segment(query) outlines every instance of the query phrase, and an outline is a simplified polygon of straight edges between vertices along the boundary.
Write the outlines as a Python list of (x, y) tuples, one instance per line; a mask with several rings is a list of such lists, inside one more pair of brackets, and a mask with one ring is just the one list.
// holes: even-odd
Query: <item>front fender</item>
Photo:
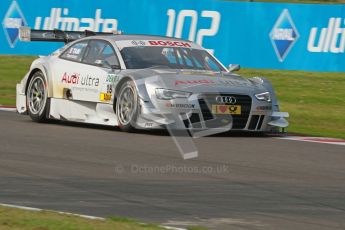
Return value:
[(267, 78), (263, 77), (254, 77), (249, 79), (251, 81), (255, 84), (260, 84), (271, 94), (272, 106), (274, 112), (278, 112), (280, 111), (279, 107), (279, 103), (274, 89), (271, 83)]
[(118, 93), (121, 86), (124, 82), (129, 80), (134, 82), (136, 88), (139, 96), (141, 100), (145, 101), (145, 102), (149, 101), (149, 96), (146, 87), (145, 78), (139, 78), (129, 75), (125, 75), (121, 77), (120, 78), (120, 79), (116, 84), (114, 88), (115, 88), (115, 95)]
[(49, 63), (44, 61), (40, 59), (35, 60), (31, 66), (30, 71), (29, 77), (26, 82), (25, 87), (26, 90), (31, 78), (36, 71), (41, 71), (45, 77), (46, 79), (48, 90), (48, 98), (53, 97), (53, 86), (52, 75), (49, 67)]

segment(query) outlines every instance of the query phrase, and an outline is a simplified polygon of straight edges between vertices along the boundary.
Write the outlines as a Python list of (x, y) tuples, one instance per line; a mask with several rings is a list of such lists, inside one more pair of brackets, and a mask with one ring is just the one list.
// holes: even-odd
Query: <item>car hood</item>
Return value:
[(146, 84), (150, 84), (154, 81), (157, 87), (176, 90), (187, 91), (195, 93), (228, 93), (251, 94), (265, 91), (266, 89), (263, 85), (251, 80), (235, 74), (220, 72), (185, 70), (167, 70), (147, 69), (142, 70), (131, 70), (127, 73), (131, 75), (136, 79), (145, 79)]

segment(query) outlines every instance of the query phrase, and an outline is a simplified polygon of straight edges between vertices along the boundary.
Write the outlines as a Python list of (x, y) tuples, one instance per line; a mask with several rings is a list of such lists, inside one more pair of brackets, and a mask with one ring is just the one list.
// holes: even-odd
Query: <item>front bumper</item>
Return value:
[(17, 84), (16, 87), (16, 107), (19, 114), (27, 114), (27, 105), (26, 100), (25, 89), (23, 89), (23, 85), (21, 84)]
[(188, 100), (184, 99), (176, 99), (168, 101), (158, 101), (158, 103), (145, 102), (141, 102), (141, 110), (137, 124), (138, 128), (144, 129), (163, 128), (168, 125), (175, 129), (203, 130), (208, 129), (221, 129), (230, 125), (230, 130), (260, 132), (285, 132), (289, 124), (287, 119), (290, 115), (286, 112), (278, 112), (278, 106), (272, 106), (271, 103), (254, 101), (252, 97), (245, 95), (236, 95), (239, 99), (239, 103), (242, 107), (242, 115), (219, 115), (215, 116), (210, 112), (209, 105), (215, 103), (209, 100), (206, 104), (200, 97), (193, 98)]

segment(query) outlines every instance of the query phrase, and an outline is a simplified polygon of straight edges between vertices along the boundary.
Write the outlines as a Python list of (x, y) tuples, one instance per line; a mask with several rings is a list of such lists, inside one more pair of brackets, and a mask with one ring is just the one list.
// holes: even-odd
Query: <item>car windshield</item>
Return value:
[(213, 71), (225, 71), (223, 67), (207, 52), (204, 50), (190, 48), (174, 47), (165, 47), (139, 46), (133, 47), (125, 47), (121, 50), (121, 54), (124, 61), (127, 69), (161, 68), (184, 69), (204, 70)]

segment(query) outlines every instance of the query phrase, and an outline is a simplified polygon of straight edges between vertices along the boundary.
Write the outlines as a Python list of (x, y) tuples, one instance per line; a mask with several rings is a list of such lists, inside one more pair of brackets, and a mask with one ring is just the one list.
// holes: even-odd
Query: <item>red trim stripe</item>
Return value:
[(0, 106), (0, 108), (16, 108), (16, 106)]

